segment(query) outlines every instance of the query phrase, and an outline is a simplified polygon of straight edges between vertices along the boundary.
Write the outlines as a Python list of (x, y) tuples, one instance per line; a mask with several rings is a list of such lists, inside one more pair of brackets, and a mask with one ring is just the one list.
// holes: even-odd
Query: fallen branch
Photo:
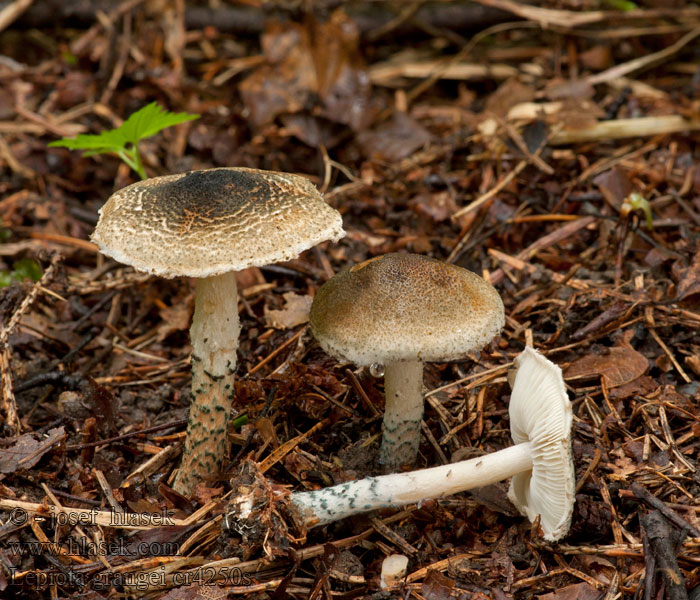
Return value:
[(548, 143), (555, 146), (583, 142), (600, 141), (624, 138), (649, 136), (690, 131), (700, 129), (700, 119), (689, 120), (679, 115), (668, 115), (603, 121), (584, 129), (560, 130), (552, 135)]

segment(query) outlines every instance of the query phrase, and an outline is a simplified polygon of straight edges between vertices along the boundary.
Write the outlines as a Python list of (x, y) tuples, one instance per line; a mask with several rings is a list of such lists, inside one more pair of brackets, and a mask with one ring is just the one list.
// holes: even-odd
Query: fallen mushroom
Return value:
[(568, 532), (573, 508), (575, 480), (571, 450), (572, 412), (560, 368), (528, 346), (515, 360), (517, 369), (509, 409), (512, 436), (517, 445), (473, 459), (432, 468), (353, 481), (315, 491), (292, 493), (291, 499), (308, 527), (318, 526), (375, 509), (407, 505), (491, 484), (512, 476), (509, 496), (519, 510), (532, 521), (539, 516), (544, 538), (551, 541), (559, 540)]
[(137, 269), (168, 278), (183, 276), (198, 278), (193, 319), (190, 331), (192, 346), (192, 401), (182, 462), (174, 483), (176, 491), (188, 495), (196, 484), (220, 469), (227, 450), (227, 427), (230, 411), (240, 327), (238, 313), (235, 271), (293, 258), (306, 249), (322, 241), (340, 239), (344, 234), (340, 214), (326, 203), (313, 185), (303, 177), (282, 173), (241, 168), (218, 168), (152, 178), (132, 184), (114, 193), (100, 211), (100, 217), (92, 238), (102, 253)]
[(360, 366), (380, 365), (384, 373), (386, 403), (380, 461), (389, 472), (414, 461), (418, 452), (423, 404), (423, 361), (442, 362), (463, 359), (468, 353), (483, 348), (504, 326), (503, 304), (496, 290), (479, 276), (465, 269), (416, 254), (388, 254), (364, 262), (338, 274), (323, 285), (316, 294), (310, 312), (311, 329), (322, 348), (334, 357), (350, 361)]
[(384, 559), (382, 563), (380, 575), (380, 588), (383, 590), (391, 589), (399, 584), (406, 574), (409, 560), (407, 556), (398, 554), (391, 554)]

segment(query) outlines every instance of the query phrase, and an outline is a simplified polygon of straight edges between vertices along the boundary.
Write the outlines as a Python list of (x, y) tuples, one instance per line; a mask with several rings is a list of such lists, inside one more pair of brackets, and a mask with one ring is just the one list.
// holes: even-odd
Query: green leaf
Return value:
[(25, 258), (14, 262), (13, 265), (13, 271), (12, 276), (18, 280), (29, 279), (36, 281), (40, 280), (42, 276), (42, 269), (34, 259)]
[(239, 430), (242, 426), (247, 424), (249, 420), (247, 414), (243, 413), (234, 419), (232, 424), (236, 430)]
[(52, 142), (47, 145), (50, 147), (63, 147), (71, 149), (91, 151), (93, 153), (115, 152), (122, 148), (128, 142), (120, 129), (112, 129), (97, 135), (87, 134), (81, 134), (74, 138), (64, 138)]
[(605, 4), (617, 10), (625, 12), (633, 11), (638, 9), (639, 7), (636, 3), (628, 0), (606, 0)]
[(34, 281), (40, 280), (42, 276), (42, 271), (40, 266), (34, 260), (27, 258), (13, 262), (13, 270), (10, 272), (4, 271), (0, 271), (0, 288), (6, 287), (15, 281), (21, 282), (25, 279), (30, 279)]
[(635, 192), (633, 192), (625, 199), (621, 208), (621, 214), (626, 215), (632, 210), (639, 210), (643, 212), (645, 216), (647, 226), (649, 230), (653, 230), (653, 222), (651, 206), (647, 199), (640, 194)]
[(102, 153), (117, 153), (129, 144), (137, 145), (140, 140), (154, 135), (167, 127), (199, 118), (199, 114), (179, 113), (173, 113), (164, 109), (154, 101), (134, 113), (118, 128), (106, 131), (97, 135), (81, 134), (74, 138), (64, 138), (50, 143), (48, 147), (62, 147), (79, 150), (86, 150), (85, 155), (92, 155)]
[(199, 118), (199, 114), (179, 113), (173, 113), (164, 109), (155, 102), (152, 102), (130, 116), (122, 125), (119, 129), (123, 134), (127, 141), (135, 145), (142, 139), (152, 136), (164, 129), (171, 126)]

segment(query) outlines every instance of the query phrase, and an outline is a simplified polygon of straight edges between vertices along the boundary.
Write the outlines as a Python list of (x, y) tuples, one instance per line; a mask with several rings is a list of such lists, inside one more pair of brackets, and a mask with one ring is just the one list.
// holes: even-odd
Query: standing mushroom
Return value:
[[(314, 491), (292, 493), (291, 499), (308, 527), (322, 525), (353, 515), (381, 508), (406, 505), (491, 484), (512, 476), (509, 497), (520, 511), (533, 521), (539, 516), (544, 538), (550, 541), (561, 539), (569, 531), (575, 496), (575, 478), (571, 450), (572, 409), (564, 385), (561, 369), (529, 346), (514, 360), (517, 369), (509, 407), (511, 434), (517, 445), (469, 460), (416, 471), (365, 478)], [(240, 503), (237, 511), (241, 517), (251, 508)]]
[(240, 327), (235, 272), (246, 268), (292, 259), (304, 250), (326, 240), (337, 240), (344, 236), (341, 215), (326, 203), (313, 185), (305, 178), (289, 174), (243, 168), (218, 168), (152, 178), (129, 185), (113, 194), (100, 211), (100, 217), (92, 238), (102, 253), (137, 269), (168, 278), (183, 276), (197, 278), (195, 306), (190, 333), (192, 345), (192, 401), (182, 462), (174, 484), (176, 491), (188, 495), (197, 483), (221, 468), (227, 449), (227, 426), (230, 412)]
[(488, 282), (466, 269), (415, 254), (388, 254), (364, 262), (338, 274), (323, 285), (315, 296), (310, 312), (311, 329), (322, 348), (331, 355), (361, 366), (382, 365), (384, 369), (386, 403), (380, 461), (390, 472), (413, 462), (418, 452), (423, 404), (422, 386), (423, 361), (442, 362), (463, 359), (468, 353), (483, 348), (504, 326), (504, 308), (498, 293)]

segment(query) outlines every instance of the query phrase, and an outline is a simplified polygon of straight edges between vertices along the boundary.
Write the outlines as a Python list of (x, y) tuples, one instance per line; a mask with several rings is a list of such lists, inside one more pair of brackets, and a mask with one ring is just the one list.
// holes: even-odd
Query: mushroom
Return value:
[(314, 491), (293, 493), (291, 499), (308, 527), (322, 525), (353, 515), (380, 508), (402, 506), (491, 484), (512, 476), (509, 497), (518, 509), (533, 522), (539, 515), (544, 538), (550, 541), (561, 539), (569, 530), (574, 501), (575, 476), (571, 452), (571, 435), (572, 413), (560, 368), (528, 346), (515, 360), (517, 370), (509, 407), (511, 434), (517, 445), (470, 460), (411, 472), (371, 477)]
[(328, 239), (336, 241), (344, 236), (341, 215), (326, 203), (313, 185), (305, 178), (289, 174), (243, 168), (218, 168), (152, 178), (132, 184), (114, 193), (101, 209), (98, 223), (92, 237), (103, 253), (138, 270), (169, 278), (180, 276), (197, 278), (195, 306), (190, 332), (192, 347), (192, 401), (182, 462), (174, 483), (174, 490), (187, 495), (198, 482), (221, 468), (227, 450), (227, 426), (230, 412), (240, 327), (235, 272), (246, 268), (292, 259), (305, 249)]
[(384, 559), (382, 563), (380, 575), (380, 586), (381, 590), (385, 590), (393, 588), (399, 584), (406, 574), (409, 560), (407, 556), (398, 554), (391, 554)]
[(486, 345), (504, 326), (504, 306), (496, 290), (481, 277), (465, 269), (416, 254), (388, 254), (364, 262), (334, 276), (318, 290), (310, 310), (311, 330), (322, 348), (334, 357), (347, 360), (359, 366), (381, 365), (384, 373), (386, 403), (380, 461), (389, 472), (414, 461), (418, 452), (423, 404), (422, 386), (423, 362), (458, 360)]

